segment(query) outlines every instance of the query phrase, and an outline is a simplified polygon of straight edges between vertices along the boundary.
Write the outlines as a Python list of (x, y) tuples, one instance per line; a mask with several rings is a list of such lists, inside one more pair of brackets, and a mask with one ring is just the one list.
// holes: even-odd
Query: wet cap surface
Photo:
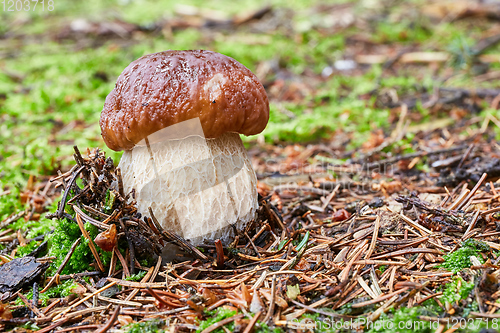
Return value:
[(235, 60), (221, 54), (209, 51), (195, 50), (197, 51), (167, 51), (144, 56), (131, 63), (118, 78), (115, 87), (107, 97), (100, 118), (101, 133), (105, 142), (111, 150), (127, 150), (149, 135), (169, 126), (191, 119), (199, 117), (206, 138), (216, 138), (227, 132), (234, 132), (246, 135), (256, 135), (265, 129), (269, 118), (269, 105), (266, 93), (262, 85), (251, 71)]

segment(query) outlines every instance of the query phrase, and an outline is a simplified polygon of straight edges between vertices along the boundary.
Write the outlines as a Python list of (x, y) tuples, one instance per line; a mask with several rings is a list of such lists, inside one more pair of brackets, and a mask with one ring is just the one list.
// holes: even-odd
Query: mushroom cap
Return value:
[(115, 151), (132, 149), (135, 145), (148, 136), (166, 127), (191, 119), (199, 117), (206, 138), (216, 138), (227, 132), (234, 132), (246, 135), (256, 135), (265, 129), (269, 118), (269, 102), (264, 88), (252, 72), (234, 59), (215, 52), (199, 50), (189, 51), (167, 51), (146, 55), (132, 62), (120, 75), (114, 88), (107, 97), (100, 118), (100, 124), (102, 136), (107, 146)]

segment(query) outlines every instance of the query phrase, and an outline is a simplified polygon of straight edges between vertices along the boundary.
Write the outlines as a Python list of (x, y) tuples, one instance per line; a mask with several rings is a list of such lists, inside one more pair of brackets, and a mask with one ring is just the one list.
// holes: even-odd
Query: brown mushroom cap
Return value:
[(206, 138), (216, 138), (227, 132), (234, 132), (246, 135), (254, 135), (263, 131), (267, 124), (269, 116), (269, 105), (266, 93), (262, 85), (251, 71), (230, 57), (210, 51), (194, 50), (192, 51), (167, 51), (144, 56), (134, 61), (122, 72), (117, 81), (115, 87), (107, 97), (100, 118), (100, 125), (103, 139), (109, 148), (117, 151), (130, 149), (146, 137), (166, 127), (194, 118), (199, 117)]

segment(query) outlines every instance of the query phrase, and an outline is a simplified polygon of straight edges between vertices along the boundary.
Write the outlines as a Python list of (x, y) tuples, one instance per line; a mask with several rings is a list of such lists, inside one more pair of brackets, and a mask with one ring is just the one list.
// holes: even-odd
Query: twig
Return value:
[(71, 318), (63, 318), (62, 320), (56, 321), (52, 324), (46, 327), (39, 330), (35, 331), (35, 333), (47, 333), (53, 330), (58, 327), (62, 326), (62, 324), (63, 324)]
[(460, 161), (460, 162), (457, 167), (457, 169), (460, 169), (465, 161), (468, 157), (472, 151), (476, 144), (472, 143), (463, 155), (463, 156)]
[(168, 307), (176, 307), (177, 305), (170, 302), (165, 299), (159, 295), (152, 289), (148, 287), (147, 289), (146, 287), (146, 291), (152, 296), (161, 304)]
[(471, 237), (470, 233), (471, 231), (474, 227), (475, 226), (480, 214), (480, 213), (479, 209), (474, 215), (469, 226), (466, 231), (463, 235), (462, 237), (462, 241), (464, 241)]
[(500, 89), (474, 89), (452, 88), (440, 88), (440, 91), (449, 92), (458, 92), (465, 97), (473, 97), (475, 96), (481, 98), (490, 97), (494, 97), (500, 94)]
[(209, 333), (223, 326), (236, 320), (240, 319), (244, 317), (244, 314), (240, 314), (224, 319), (218, 322), (213, 324), (202, 331), (201, 333)]
[(81, 208), (76, 205), (72, 204), (72, 207), (75, 211), (77, 213), (80, 215), (81, 219), (95, 226), (100, 229), (105, 230), (109, 230), (110, 226), (92, 218), (86, 214), (85, 213)]
[(103, 333), (108, 331), (114, 324), (117, 319), (121, 309), (121, 306), (116, 306), (115, 309), (107, 323), (98, 329), (93, 332), (96, 333)]
[(484, 181), (487, 177), (487, 175), (488, 174), (484, 173), (483, 174), (479, 180), (474, 187), (467, 196), (458, 206), (456, 209), (459, 210), (463, 207), (468, 204), (474, 195), (480, 187)]
[(217, 268), (222, 269), (223, 269), (224, 265), (224, 253), (222, 243), (218, 238), (215, 242), (216, 252), (216, 256)]
[(251, 239), (246, 231), (244, 231), (244, 233), (246, 237), (249, 241), (249, 244), (251, 244), (258, 258), (261, 258), (261, 255), (258, 250), (252, 239)]
[(264, 319), (263, 320), (264, 323), (267, 323), (270, 319), (274, 312), (276, 292), (276, 275), (274, 275), (272, 279), (271, 294), (271, 298), (269, 308), (267, 313)]
[(138, 302), (123, 300), (119, 299), (109, 298), (104, 296), (98, 295), (97, 298), (102, 301), (106, 302), (123, 306), (134, 307), (142, 307), (143, 305), (142, 303)]
[(473, 52), (475, 56), (477, 56), (481, 54), (489, 48), (499, 43), (500, 41), (500, 34), (498, 34), (482, 39), (477, 43), (473, 49)]
[(311, 312), (320, 314), (325, 316), (337, 318), (344, 318), (348, 317), (348, 316), (340, 314), (333, 312), (329, 312), (321, 310), (316, 309), (313, 307), (303, 304), (291, 299), (290, 301), (294, 304), (303, 308)]
[(417, 301), (416, 302), (417, 305), (422, 303), (425, 302), (425, 301), (435, 297), (439, 296), (443, 294), (443, 292), (436, 292), (438, 293), (431, 294)]
[(69, 327), (62, 329), (61, 329), (57, 331), (58, 333), (69, 332), (77, 330), (84, 330), (91, 329), (95, 329), (99, 327), (99, 325), (93, 324), (85, 324), (83, 325), (73, 325)]
[(184, 311), (189, 310), (192, 308), (189, 306), (184, 306), (186, 307), (182, 307), (175, 309), (167, 311), (159, 312), (155, 315), (160, 316), (164, 316), (178, 313)]
[(475, 312), (470, 312), (470, 314), (472, 317), (487, 318), (493, 319), (500, 318), (500, 314), (481, 313)]
[(59, 314), (53, 318), (53, 320), (57, 320), (59, 319), (74, 308), (91, 298), (99, 294), (103, 291), (108, 289), (117, 284), (117, 283), (118, 282), (114, 281), (103, 287), (91, 294), (83, 298), (77, 302), (67, 308)]
[(91, 272), (87, 272), (77, 273), (65, 275), (60, 275), (59, 278), (60, 280), (64, 280), (73, 279), (79, 277), (92, 276), (96, 276), (101, 274), (101, 272), (97, 271), (93, 271)]
[(401, 289), (396, 291), (379, 297), (368, 301), (357, 303), (352, 305), (353, 308), (358, 308), (363, 307), (369, 305), (378, 303), (390, 298), (396, 295), (398, 295), (410, 289), (407, 287)]
[(487, 215), (493, 213), (498, 212), (500, 211), (500, 207), (495, 207), (497, 208), (488, 209), (490, 210), (483, 211), (479, 214), (483, 215)]
[(36, 306), (21, 293), (19, 293), (18, 296), (27, 307), (39, 318), (44, 318), (45, 316)]
[(88, 244), (91, 251), (98, 265), (100, 271), (103, 272), (105, 271), (104, 265), (103, 265), (99, 255), (90, 236), (86, 230), (79, 214), (77, 212), (76, 217), (76, 219), (82, 233), (84, 237), (88, 240)]
[(463, 145), (462, 146), (452, 147), (451, 148), (439, 149), (431, 151), (423, 151), (395, 156), (396, 157), (385, 159), (380, 161), (367, 164), (364, 167), (364, 169), (369, 170), (383, 166), (389, 164), (393, 164), (406, 159), (412, 159), (416, 157), (429, 156), (457, 151), (459, 151), (467, 148), (467, 146)]
[(3, 221), (0, 225), (0, 229), (2, 229), (6, 227), (10, 224), (16, 221), (20, 218), (24, 216), (26, 213), (26, 211), (22, 211), (9, 217)]
[(69, 261), (76, 248), (80, 243), (82, 238), (78, 238), (72, 245), (70, 249), (59, 268), (49, 282), (44, 288), (41, 292), (42, 293), (46, 292), (51, 286), (59, 277), (59, 275)]
[[(470, 192), (471, 191), (466, 188), (468, 184), (464, 184), (463, 187), (463, 189), (459, 196), (448, 208), (450, 210), (455, 210), (465, 199)], [(451, 196), (450, 197), (451, 199)]]
[(409, 218), (403, 214), (401, 213), (399, 216), (406, 222), (411, 226), (423, 233), (428, 234), (426, 235), (432, 234), (432, 231), (428, 229), (414, 221)]
[(377, 216), (377, 220), (376, 218), (375, 223), (373, 234), (371, 243), (365, 256), (365, 260), (369, 259), (371, 255), (372, 255), (376, 245), (378, 234), (380, 226), (380, 216)]
[(244, 333), (250, 333), (255, 325), (257, 321), (262, 313), (262, 311), (258, 311), (250, 321), (247, 326), (243, 332)]
[(283, 185), (279, 185), (274, 187), (273, 190), (277, 192), (286, 191), (299, 191), (308, 192), (316, 194), (325, 196), (330, 194), (330, 191), (327, 191), (319, 188), (307, 186), (303, 186), (292, 184), (285, 184)]
[(34, 308), (37, 309), (38, 311), (32, 311), (31, 316), (34, 316), (35, 313), (41, 313), (42, 315), (44, 314), (38, 310), (38, 309), (39, 292), (38, 283), (36, 282), (33, 283), (32, 292), (32, 303)]
[(409, 254), (413, 254), (418, 253), (418, 254), (423, 253), (427, 253), (443, 255), (441, 251), (433, 249), (423, 248), (409, 248), (411, 249), (406, 249), (392, 252), (384, 255), (378, 255), (372, 258), (373, 259), (378, 259), (387, 258)]
[(127, 241), (129, 249), (130, 265), (130, 270), (129, 268), (130, 274), (134, 275), (135, 270), (135, 251), (133, 243), (129, 232), (125, 226), (123, 219), (119, 219), (121, 220), (119, 221), (123, 231), (124, 231)]
[(337, 184), (337, 185), (328, 196), (323, 204), (322, 209), (323, 213), (324, 212), (328, 205), (335, 196), (340, 187), (340, 184)]
[(46, 217), (50, 219), (54, 217), (58, 218), (62, 218), (66, 203), (66, 200), (69, 193), (78, 175), (86, 168), (83, 164), (82, 166), (78, 168), (72, 176), (66, 187), (62, 198), (61, 199), (60, 203), (59, 203), (57, 211), (53, 214), (46, 214)]
[[(159, 269), (161, 265), (161, 257), (159, 257), (158, 260), (157, 265), (153, 268), (152, 266), (146, 274), (141, 280), (140, 282), (143, 283), (150, 281), (153, 282), (156, 276), (157, 272), (157, 267), (159, 271)], [(126, 302), (131, 300), (136, 296), (139, 291), (140, 290), (136, 288), (125, 298)]]
[(124, 276), (127, 277), (131, 276), (130, 275), (129, 269), (127, 263), (125, 259), (121, 253), (116, 246), (115, 246), (113, 250), (116, 256), (120, 262), (122, 266)]
[(124, 191), (124, 187), (121, 173), (121, 169), (119, 168), (117, 168), (116, 170), (116, 174), (118, 181), (118, 183), (119, 193), (122, 198), (126, 197), (125, 196)]
[(164, 282), (152, 282), (144, 283), (132, 281), (122, 280), (114, 278), (108, 277), (107, 280), (115, 284), (122, 286), (134, 288), (165, 288), (169, 286), (168, 283)]

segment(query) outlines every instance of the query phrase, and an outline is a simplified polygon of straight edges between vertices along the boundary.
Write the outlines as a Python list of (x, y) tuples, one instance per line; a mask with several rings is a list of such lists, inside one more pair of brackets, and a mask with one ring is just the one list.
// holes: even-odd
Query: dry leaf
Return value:
[(109, 230), (104, 231), (97, 235), (94, 241), (101, 249), (108, 252), (112, 251), (115, 246), (117, 242), (117, 235), (116, 226), (112, 223), (111, 226)]

